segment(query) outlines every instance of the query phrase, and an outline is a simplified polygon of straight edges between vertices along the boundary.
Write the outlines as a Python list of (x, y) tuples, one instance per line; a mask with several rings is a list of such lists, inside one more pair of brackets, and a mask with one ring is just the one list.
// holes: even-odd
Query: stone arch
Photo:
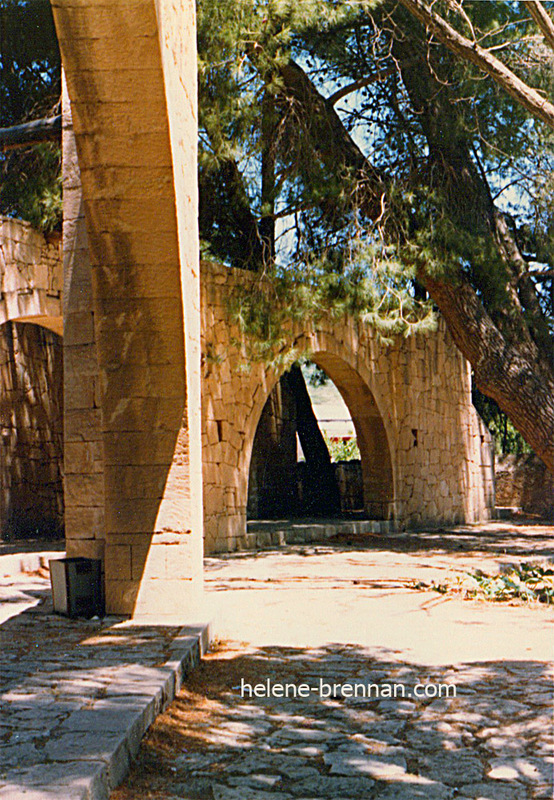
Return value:
[[(345, 317), (324, 320), (315, 327), (291, 320), (284, 333), (287, 339), (280, 353), (305, 353), (323, 368), (334, 381), (350, 409), (364, 456), (364, 477), (367, 516), (393, 521), (400, 528), (474, 521), (490, 516), (492, 477), (488, 435), (471, 404), (470, 371), (442, 324), (434, 334), (395, 339), (388, 344), (378, 339), (373, 330), (361, 322)], [(254, 438), (265, 402), (284, 369), (271, 369), (253, 357), (247, 339), (229, 313), (228, 299), (238, 287), (248, 288), (252, 275), (215, 264), (202, 264), (203, 384), (202, 421), (205, 549), (208, 553), (256, 546), (256, 536), (247, 532), (246, 522), (249, 468)]]
[(387, 520), (393, 518), (394, 510), (394, 481), (390, 446), (383, 418), (373, 393), (358, 371), (343, 358), (328, 351), (320, 351), (312, 354), (312, 360), (328, 374), (335, 384), (350, 412), (355, 429), (361, 457), (364, 495), (364, 509), (369, 518), (379, 520)]
[[(364, 510), (370, 519), (387, 520), (394, 518), (394, 472), (390, 446), (384, 419), (375, 396), (375, 389), (371, 389), (371, 376), (368, 370), (362, 378), (355, 352), (331, 336), (326, 335), (323, 342), (317, 342), (317, 338), (302, 337), (295, 339), (295, 346), (301, 348), (311, 346), (310, 359), (324, 370), (334, 383), (349, 409), (355, 429), (361, 456), (364, 494)], [(285, 369), (266, 372), (247, 421), (242, 451), (239, 460), (238, 474), (242, 479), (239, 484), (240, 504), (246, 506), (246, 501), (254, 441), (264, 407)]]

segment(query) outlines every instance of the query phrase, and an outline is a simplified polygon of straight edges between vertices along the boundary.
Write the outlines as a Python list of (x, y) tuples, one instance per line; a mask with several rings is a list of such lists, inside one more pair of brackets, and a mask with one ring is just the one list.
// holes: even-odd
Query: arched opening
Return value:
[[(298, 365), (281, 377), (268, 397), (258, 423), (250, 461), (247, 514), (249, 520), (323, 516), (330, 517), (359, 517), (376, 520), (387, 520), (392, 518), (394, 497), (391, 458), (385, 428), (373, 395), (356, 370), (339, 357), (327, 352), (313, 354), (313, 365), (319, 369), (326, 387), (327, 405), (314, 399), (318, 394), (313, 390), (311, 399)], [(340, 399), (332, 400), (333, 386)]]
[(51, 539), (63, 536), (63, 362), (61, 337), (44, 327), (30, 323), (10, 321), (0, 325), (0, 538), (5, 540), (39, 538)]

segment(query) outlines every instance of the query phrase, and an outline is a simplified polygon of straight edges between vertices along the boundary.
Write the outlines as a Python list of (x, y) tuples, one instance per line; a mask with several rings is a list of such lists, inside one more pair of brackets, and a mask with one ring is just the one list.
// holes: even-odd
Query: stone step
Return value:
[(368, 535), (386, 535), (397, 532), (397, 527), (394, 521), (370, 520), (345, 520), (341, 519), (319, 520), (310, 519), (304, 520), (255, 520), (248, 522), (245, 543), (247, 549), (264, 549), (278, 547), (293, 544), (299, 544), (329, 541), (339, 535), (363, 536)]

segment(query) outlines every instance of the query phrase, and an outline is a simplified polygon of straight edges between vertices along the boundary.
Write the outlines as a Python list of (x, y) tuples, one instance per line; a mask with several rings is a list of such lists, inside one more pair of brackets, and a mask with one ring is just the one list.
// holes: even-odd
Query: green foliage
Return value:
[(494, 441), (495, 451), (498, 455), (511, 453), (518, 455), (532, 452), (530, 448), (521, 435), (515, 428), (505, 413), (501, 411), (496, 402), (482, 394), (475, 386), (472, 391), (472, 397), (473, 403), (492, 435)]
[(48, 233), (54, 230), (61, 230), (62, 212), (61, 149), (57, 142), (40, 143), (6, 158), (1, 165), (4, 178), (0, 192), (0, 203), (1, 213), (10, 216), (15, 216), (27, 220), (38, 230)]
[(388, 344), (396, 337), (428, 332), (435, 329), (436, 319), (430, 302), (417, 300), (410, 291), (410, 278), (395, 261), (389, 258), (386, 249), (360, 244), (356, 251), (353, 246), (350, 252), (351, 260), (337, 264), (337, 258), (344, 254), (333, 251), (328, 260), (313, 260), (309, 263), (276, 270), (272, 275), (264, 274), (257, 281), (254, 288), (238, 286), (228, 300), (231, 317), (245, 335), (248, 359), (278, 364), (283, 357), (297, 359), (304, 354), (297, 349), (291, 354), (288, 350), (292, 323), (299, 321), (316, 326), (322, 321), (350, 317), (371, 325), (382, 342)]
[(511, 567), (500, 574), (494, 575), (488, 575), (479, 570), (468, 574), (464, 577), (460, 577), (453, 583), (433, 584), (429, 587), (421, 583), (413, 588), (429, 588), (442, 594), (453, 592), (462, 594), (465, 599), (479, 599), (495, 602), (505, 602), (522, 601), (532, 603), (554, 604), (554, 569), (540, 565), (525, 562), (518, 566)]
[[(552, 138), (524, 109), (491, 81), (435, 43), (427, 44), (425, 32), (407, 13), (387, 2), (242, 0), (232, 5), (222, 0), (201, 0), (198, 11), (200, 64), (200, 170), (201, 206), (210, 212), (200, 215), (204, 255), (235, 266), (257, 268), (251, 242), (260, 236), (260, 218), (272, 210), (262, 206), (260, 175), (263, 145), (262, 98), (275, 97), (277, 122), (269, 147), (275, 162), (274, 215), (278, 218), (276, 291), (293, 317), (299, 308), (312, 308), (325, 300), (332, 312), (349, 303), (359, 284), (355, 279), (344, 295), (343, 264), (361, 260), (348, 252), (362, 238), (378, 253), (371, 285), (385, 293), (382, 304), (363, 290), (365, 317), (387, 338), (404, 332), (412, 321), (413, 278), (420, 267), (439, 277), (468, 274), (488, 309), (502, 319), (510, 301), (507, 267), (484, 209), (489, 189), (512, 216), (530, 258), (546, 261), (553, 253)], [(293, 102), (283, 102), (280, 69), (294, 57), (323, 95), (376, 74), (381, 76), (348, 95), (335, 106), (341, 121), (371, 163), (388, 174), (387, 201), (378, 225), (365, 219), (360, 176), (331, 162)], [(463, 5), (481, 42), (499, 51), (506, 61), (537, 89), (549, 90), (554, 78), (541, 38), (522, 4), (469, 2)], [(430, 59), (440, 88), (437, 122), (442, 145), (454, 162), (468, 150), (485, 183), (482, 199), (463, 190), (464, 170), (442, 170), (429, 147), (429, 132), (420, 109), (414, 107), (393, 48), (404, 36), (416, 58)], [(247, 325), (278, 339), (284, 319), (264, 320), (263, 301), (256, 300), (238, 312)], [(435, 5), (455, 27), (468, 36), (468, 20), (446, 0)], [(424, 73), (415, 68), (409, 73), (424, 97), (437, 91), (427, 85)], [(545, 312), (551, 313), (552, 295), (546, 283), (537, 286)], [(280, 268), (295, 277), (298, 298), (289, 298), (289, 281), (281, 281)], [(337, 286), (314, 266), (314, 262), (338, 273)], [(230, 173), (242, 181), (242, 194), (230, 189)], [(324, 285), (313, 293), (314, 274)]]
[(357, 460), (361, 460), (360, 452), (355, 438), (348, 439), (347, 441), (340, 439), (338, 441), (331, 439), (328, 435), (324, 433), (324, 437), (332, 462), (348, 461)]
[[(46, 0), (4, 0), (0, 4), (0, 127), (9, 127), (33, 119), (58, 113), (61, 87), (61, 63), (50, 3)], [(61, 167), (60, 146), (55, 143), (44, 143), (24, 148), (0, 153), (0, 213), (26, 219), (39, 229), (48, 232), (61, 227), (62, 208), (60, 171)]]

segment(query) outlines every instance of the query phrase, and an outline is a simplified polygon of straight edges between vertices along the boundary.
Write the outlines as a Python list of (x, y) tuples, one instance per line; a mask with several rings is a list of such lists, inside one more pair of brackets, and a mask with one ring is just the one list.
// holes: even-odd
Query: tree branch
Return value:
[(339, 89), (327, 98), (327, 102), (334, 106), (338, 102), (344, 97), (351, 93), (381, 80), (395, 73), (396, 69), (392, 67), (385, 70), (380, 70), (379, 72), (375, 73), (370, 76), (359, 79)]
[(547, 43), (551, 49), (554, 49), (554, 22), (542, 4), (542, 3), (537, 0), (523, 0), (525, 6), (533, 19), (541, 31)]
[(554, 105), (540, 95), (538, 91), (530, 87), (498, 59), (487, 50), (458, 33), (453, 27), (420, 0), (398, 0), (409, 11), (443, 44), (457, 55), (472, 63), (498, 83), (502, 88), (536, 117), (546, 123), (549, 127), (554, 128)]
[(0, 150), (4, 151), (15, 148), (24, 147), (46, 141), (56, 140), (60, 138), (61, 134), (61, 114), (52, 118), (40, 119), (7, 128), (0, 128)]

